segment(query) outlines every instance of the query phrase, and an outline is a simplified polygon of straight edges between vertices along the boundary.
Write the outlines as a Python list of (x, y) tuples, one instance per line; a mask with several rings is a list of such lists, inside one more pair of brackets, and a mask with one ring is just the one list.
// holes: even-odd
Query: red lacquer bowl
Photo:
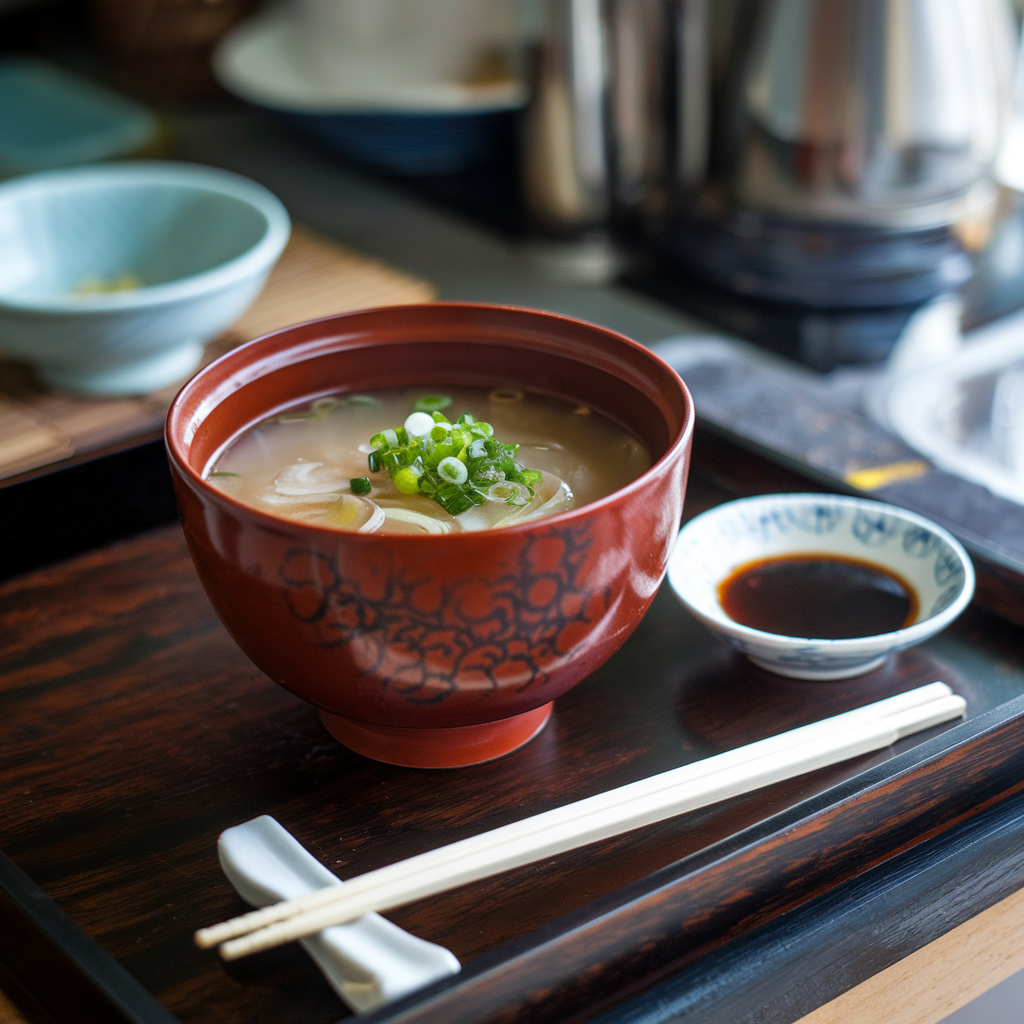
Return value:
[[(240, 647), (268, 676), (318, 708), (329, 731), (346, 746), (378, 760), (416, 767), (448, 767), (486, 761), (515, 749), (544, 727), (554, 699), (589, 675), (620, 647), (644, 615), (662, 579), (681, 516), (694, 421), (692, 400), (677, 373), (647, 349), (612, 331), (557, 315), (509, 307), (440, 303), (363, 311), (290, 327), (235, 349), (200, 372), (181, 391), (167, 415), (166, 438), (184, 531), (200, 578), (219, 616)], [(298, 400), (347, 391), (424, 386), (515, 386), (588, 405), (628, 428), (650, 451), (655, 465), (631, 484), (598, 502), (547, 519), (487, 532), (424, 536), (351, 533), (280, 519), (241, 504), (204, 482), (202, 474), (223, 446), (248, 426)]]

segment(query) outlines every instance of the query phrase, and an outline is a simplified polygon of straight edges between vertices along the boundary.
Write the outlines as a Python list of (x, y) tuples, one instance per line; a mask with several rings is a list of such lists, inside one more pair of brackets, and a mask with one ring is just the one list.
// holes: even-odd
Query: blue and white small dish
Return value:
[[(780, 675), (809, 680), (837, 680), (859, 675), (879, 667), (891, 654), (924, 641), (954, 621), (970, 602), (975, 586), (974, 569), (965, 549), (950, 533), (922, 516), (888, 504), (851, 497), (821, 494), (776, 494), (731, 501), (695, 517), (681, 530), (669, 562), (668, 579), (678, 598), (701, 622), (759, 666)], [(915, 588), (919, 610), (913, 623), (889, 633), (844, 639), (822, 639), (777, 635), (742, 625), (725, 614), (719, 599), (719, 585), (740, 567), (763, 559), (798, 554), (832, 555), (872, 563), (898, 576)]]

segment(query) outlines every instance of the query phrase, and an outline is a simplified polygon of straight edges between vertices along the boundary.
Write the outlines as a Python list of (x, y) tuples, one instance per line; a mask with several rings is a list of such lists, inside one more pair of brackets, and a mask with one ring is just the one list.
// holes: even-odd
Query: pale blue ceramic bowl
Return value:
[[(200, 363), (204, 344), (242, 315), (258, 295), (290, 235), (290, 220), (281, 202), (265, 188), (239, 175), (196, 165), (166, 162), (125, 162), (38, 173), (0, 184), (0, 351), (34, 364), (42, 380), (49, 385), (96, 395), (145, 394), (187, 377)], [(90, 292), (90, 288), (109, 286), (126, 275), (141, 284), (131, 290)]]
[[(761, 667), (781, 675), (812, 680), (842, 679), (862, 674), (880, 666), (889, 655), (921, 642), (947, 626), (965, 609), (973, 594), (976, 574), (964, 547), (942, 527), (910, 511), (875, 501), (830, 494), (774, 494), (731, 501), (695, 517), (681, 530), (669, 562), (668, 579), (677, 596), (706, 626)], [(845, 639), (823, 639), (777, 635), (745, 626), (729, 618), (719, 602), (718, 586), (739, 567), (765, 558), (801, 554), (829, 554), (873, 563), (896, 574), (912, 586), (920, 604), (915, 622), (885, 634)]]

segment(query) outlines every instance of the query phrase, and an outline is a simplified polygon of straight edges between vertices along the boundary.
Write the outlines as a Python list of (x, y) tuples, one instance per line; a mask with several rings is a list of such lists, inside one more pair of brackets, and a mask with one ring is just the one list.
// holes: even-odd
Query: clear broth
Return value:
[[(208, 475), (209, 482), (230, 496), (273, 515), (339, 529), (401, 533), (440, 533), (501, 527), (588, 504), (628, 484), (651, 466), (650, 455), (637, 439), (609, 419), (588, 408), (513, 389), (446, 388), (378, 391), (305, 401), (248, 429), (219, 456)], [(442, 393), (453, 401), (442, 413), (453, 422), (465, 411), (493, 426), (495, 438), (505, 444), (520, 444), (516, 461), (523, 467), (541, 471), (544, 475), (528, 508), (490, 501), (454, 518), (426, 494), (401, 494), (385, 470), (372, 474), (368, 469), (369, 438), (381, 431), (402, 426), (419, 398)], [(349, 480), (368, 476), (373, 490), (364, 496), (353, 495)]]

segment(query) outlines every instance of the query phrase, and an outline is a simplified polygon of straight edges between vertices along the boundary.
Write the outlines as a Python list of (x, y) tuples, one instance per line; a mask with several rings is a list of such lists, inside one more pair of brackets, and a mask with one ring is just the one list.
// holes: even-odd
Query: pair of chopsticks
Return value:
[(367, 873), (350, 880), (196, 931), (194, 940), (202, 949), (220, 945), (220, 956), (229, 961), (310, 935), (327, 927), (350, 922), (370, 912), (388, 910), (431, 895), (781, 781), (888, 746), (906, 736), (963, 716), (967, 704), (945, 684), (937, 682), (804, 726), (510, 824)]

